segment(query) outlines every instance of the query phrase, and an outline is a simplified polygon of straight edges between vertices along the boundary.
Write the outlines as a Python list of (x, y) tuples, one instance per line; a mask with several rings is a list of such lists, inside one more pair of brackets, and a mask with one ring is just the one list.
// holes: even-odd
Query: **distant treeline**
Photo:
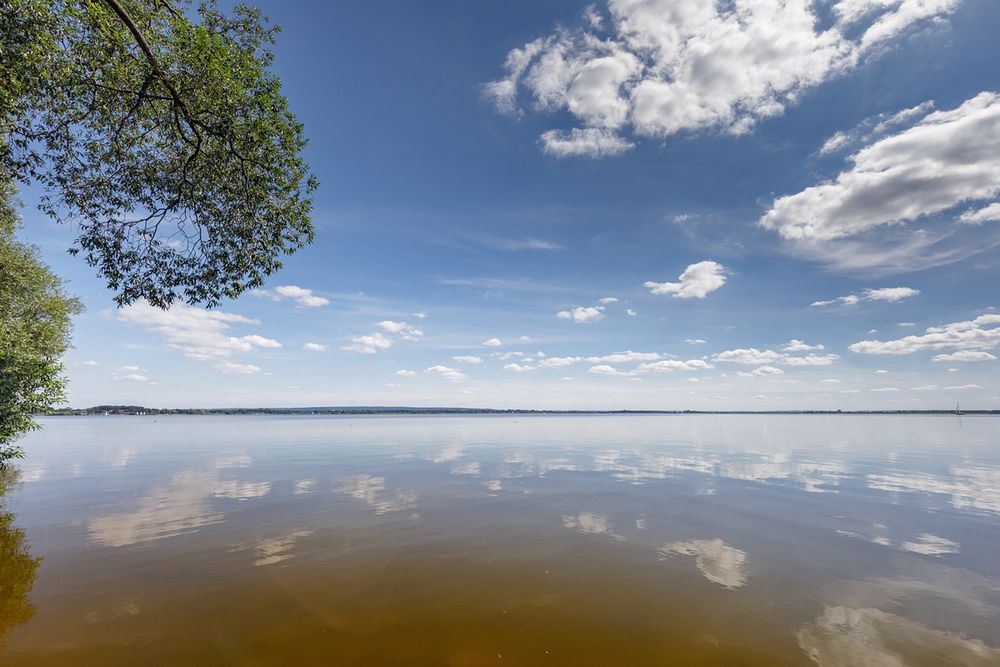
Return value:
[[(954, 410), (794, 410), (751, 411), (725, 410), (708, 411), (696, 410), (544, 410), (432, 407), (356, 406), (329, 407), (259, 408), (153, 408), (125, 405), (100, 405), (87, 408), (68, 408), (53, 410), (46, 414), (62, 416), (115, 415), (299, 415), (307, 414), (322, 415), (461, 414), (549, 414), (578, 415), (599, 414), (622, 415), (665, 414), (685, 415), (712, 414), (912, 414), (954, 414)], [(965, 410), (960, 414), (1000, 414), (1000, 410)]]

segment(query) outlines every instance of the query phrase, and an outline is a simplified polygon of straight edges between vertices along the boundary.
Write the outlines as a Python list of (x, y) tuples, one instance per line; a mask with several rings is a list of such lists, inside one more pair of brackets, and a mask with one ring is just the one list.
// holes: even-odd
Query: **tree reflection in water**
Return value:
[(3, 639), (9, 629), (29, 620), (35, 614), (35, 608), (27, 599), (36, 579), (37, 571), (42, 559), (33, 557), (30, 553), (28, 544), (25, 540), (24, 530), (14, 526), (15, 515), (8, 510), (4, 498), (7, 492), (17, 484), (20, 473), (17, 468), (0, 466), (0, 651), (4, 646)]

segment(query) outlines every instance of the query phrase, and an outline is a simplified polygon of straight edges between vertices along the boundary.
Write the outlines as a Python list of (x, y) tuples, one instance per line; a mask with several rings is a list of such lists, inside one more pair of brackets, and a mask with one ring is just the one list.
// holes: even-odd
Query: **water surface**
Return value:
[(0, 480), (0, 643), (0, 663), (14, 665), (643, 665), (1000, 666), (1000, 419), (984, 416), (687, 416), (141, 417), (50, 418), (25, 443), (30, 456)]

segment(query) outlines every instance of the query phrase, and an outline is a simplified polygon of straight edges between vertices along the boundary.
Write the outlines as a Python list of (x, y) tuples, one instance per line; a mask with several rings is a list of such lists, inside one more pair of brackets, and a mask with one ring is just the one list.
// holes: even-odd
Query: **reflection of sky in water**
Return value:
[(674, 555), (682, 555), (695, 556), (696, 566), (708, 580), (730, 589), (741, 587), (747, 582), (746, 565), (747, 553), (726, 544), (719, 538), (709, 540), (696, 540), (666, 544), (659, 549), (659, 554), (664, 558)]
[[(825, 667), (858, 664), (892, 667), (925, 664), (919, 656), (944, 651), (962, 665), (1000, 664), (1000, 584), (1000, 452), (997, 419), (944, 417), (638, 416), (634, 417), (195, 418), (108, 418), (48, 420), (44, 431), (29, 438), (16, 510), (47, 561), (78, 568), (77, 588), (109, 578), (105, 559), (123, 569), (142, 566), (141, 552), (197, 560), (206, 577), (226, 580), (244, 569), (290, 576), (316, 568), (330, 577), (348, 564), (367, 564), (373, 555), (390, 554), (401, 563), (433, 562), (447, 554), (462, 555), (468, 567), (546, 559), (539, 571), (559, 573), (559, 558), (583, 583), (635, 573), (655, 585), (684, 587), (679, 596), (709, 608), (742, 599), (740, 609), (778, 609), (795, 652)], [(67, 581), (52, 579), (48, 589), (43, 568), (36, 626), (58, 610)], [(145, 610), (157, 604), (121, 593), (102, 608), (117, 609), (123, 598)], [(92, 617), (116, 624), (131, 616), (104, 611)], [(947, 621), (919, 610), (950, 604)], [(564, 592), (538, 593), (540, 599), (564, 599)], [(374, 566), (364, 577), (386, 576)], [(155, 544), (157, 551), (128, 551)]]

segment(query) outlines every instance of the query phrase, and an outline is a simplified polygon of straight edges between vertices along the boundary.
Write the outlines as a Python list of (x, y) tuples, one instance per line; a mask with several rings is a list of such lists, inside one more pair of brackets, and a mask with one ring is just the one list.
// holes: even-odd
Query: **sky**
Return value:
[(1000, 40), (1000, 4), (992, 0), (604, 0), (592, 3), (548, 0), (386, 0), (376, 3), (262, 2), (263, 12), (282, 27), (274, 67), (309, 139), (307, 157), (321, 184), (315, 198), (316, 242), (288, 259), (263, 288), (209, 310), (180, 305), (163, 312), (141, 302), (118, 310), (94, 271), (66, 252), (76, 235), (31, 208), (38, 193), (26, 189), (23, 234), (85, 304), (66, 361), (69, 405), (126, 404), (165, 407), (406, 405), (547, 409), (861, 409), (1000, 408)]

